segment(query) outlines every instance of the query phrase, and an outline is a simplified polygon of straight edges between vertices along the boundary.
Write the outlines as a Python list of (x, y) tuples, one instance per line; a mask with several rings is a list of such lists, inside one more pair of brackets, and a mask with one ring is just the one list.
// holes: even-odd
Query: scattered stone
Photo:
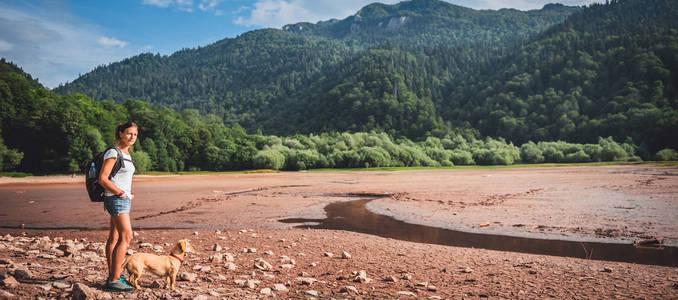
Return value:
[(428, 286), (428, 282), (418, 282), (420, 283), (416, 283), (415, 286), (420, 287), (426, 287)]
[(407, 273), (405, 274), (401, 277), (401, 279), (406, 280), (410, 280), (412, 279), (412, 275), (411, 275)]
[(271, 295), (272, 293), (272, 292), (271, 288), (264, 288), (260, 290), (260, 293), (266, 295)]
[(234, 280), (234, 282), (235, 284), (240, 286), (242, 287), (246, 286), (247, 281), (245, 280), (239, 280), (238, 279)]
[(283, 284), (274, 284), (273, 290), (274, 289), (276, 291), (288, 291), (287, 287)]
[(14, 271), (14, 276), (19, 279), (22, 279), (27, 280), (32, 278), (33, 276), (32, 272), (30, 270), (22, 268), (21, 268)]
[(12, 265), (15, 263), (9, 259), (5, 258), (0, 258), (0, 265)]
[(229, 253), (224, 253), (222, 256), (223, 259), (227, 262), (232, 262), (234, 261), (234, 257), (233, 254)]
[(8, 292), (4, 290), (0, 290), (0, 299), (15, 299), (16, 297), (15, 295)]
[(460, 272), (465, 273), (472, 273), (473, 271), (471, 268), (467, 267), (465, 268)]
[(413, 292), (405, 291), (400, 291), (399, 290), (398, 295), (405, 296), (414, 297), (416, 298), (417, 296)]
[(317, 279), (308, 277), (297, 277), (295, 280), (300, 282), (300, 284), (305, 285), (311, 286), (313, 283), (317, 281)]
[(427, 299), (437, 299), (435, 300), (439, 299), (443, 299), (439, 296), (431, 296)]
[(368, 278), (365, 271), (361, 269), (353, 279), (354, 282), (367, 283), (369, 283), (373, 280), (369, 278)]
[(293, 268), (293, 265), (291, 264), (285, 264), (281, 265), (281, 268), (284, 269), (289, 269)]
[(325, 251), (324, 256), (329, 257), (333, 257), (334, 255), (334, 254), (330, 252), (326, 252)]
[(349, 252), (343, 251), (342, 254), (342, 258), (345, 259), (351, 259), (351, 254), (347, 253)]
[(215, 291), (210, 291), (207, 293), (214, 297), (218, 297), (221, 295)]
[(256, 258), (258, 259), (255, 259), (254, 267), (261, 270), (267, 270), (269, 271), (273, 269), (273, 267), (271, 264), (260, 258)]
[(237, 268), (237, 266), (232, 262), (228, 262), (225, 264), (225, 268), (228, 270), (236, 270)]
[(428, 285), (427, 287), (428, 291), (432, 291), (433, 292), (437, 291), (437, 287), (433, 285)]
[(275, 253), (273, 251), (269, 250), (267, 251), (265, 251), (264, 254), (267, 255), (272, 255)]
[(208, 300), (209, 298), (208, 296), (204, 295), (199, 295), (194, 297), (193, 296), (192, 300)]
[(318, 264), (318, 262), (313, 262), (309, 265), (312, 267), (316, 267)]
[(196, 236), (200, 234), (196, 231), (197, 232), (193, 232), (193, 235)]
[(213, 251), (221, 251), (224, 249), (218, 244), (214, 244), (212, 248)]
[(128, 249), (126, 253), (128, 255), (132, 255), (137, 252), (131, 249)]
[(71, 294), (72, 299), (77, 300), (93, 299), (97, 299), (97, 295), (95, 291), (87, 286), (83, 284), (79, 283), (75, 283), (73, 287), (73, 290)]
[(359, 292), (355, 286), (345, 286), (341, 287), (339, 292), (341, 293), (358, 294), (359, 294)]
[(135, 231), (133, 231), (133, 237), (138, 237), (139, 235), (139, 233)]
[(217, 254), (210, 256), (209, 261), (213, 263), (221, 263), (223, 260), (223, 256), (220, 254)]
[(614, 270), (613, 269), (608, 267), (604, 267), (601, 271), (603, 272), (610, 273)]
[(389, 282), (397, 282), (398, 280), (393, 276), (389, 276), (383, 279), (385, 280), (382, 281)]
[(0, 280), (0, 285), (6, 288), (11, 289), (17, 288), (19, 286), (19, 282), (13, 277), (11, 276), (7, 276), (6, 278), (1, 281)]
[(140, 244), (139, 243), (139, 248), (151, 248), (154, 246), (150, 243), (145, 242)]
[(194, 273), (184, 272), (182, 272), (179, 277), (182, 281), (194, 282), (197, 278), (198, 275)]
[(243, 251), (245, 253), (256, 253), (257, 251), (257, 249), (255, 248), (244, 248)]
[(267, 274), (263, 274), (263, 276), (264, 278), (272, 280), (275, 279), (275, 276), (271, 274), (265, 273)]
[(246, 284), (248, 288), (253, 289), (261, 282), (258, 280), (247, 280)]
[(314, 290), (307, 290), (305, 293), (312, 296), (317, 297), (318, 297), (318, 292)]
[(52, 286), (59, 289), (67, 289), (71, 287), (71, 283), (67, 281), (59, 280), (52, 282)]
[(37, 258), (50, 259), (56, 259), (56, 256), (55, 255), (47, 254), (41, 254), (37, 255)]
[(155, 279), (157, 280), (154, 280), (150, 286), (152, 288), (158, 289), (159, 288), (163, 288), (164, 284), (161, 280)]
[(155, 245), (153, 248), (155, 252), (164, 252), (164, 250), (163, 246), (159, 245)]
[(203, 272), (208, 272), (212, 269), (211, 268), (210, 266), (204, 266), (200, 268), (200, 271)]

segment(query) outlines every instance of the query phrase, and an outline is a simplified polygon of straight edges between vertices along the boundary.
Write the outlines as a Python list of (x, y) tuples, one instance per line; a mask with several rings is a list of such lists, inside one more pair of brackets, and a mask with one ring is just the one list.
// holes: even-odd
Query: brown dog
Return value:
[(170, 251), (170, 255), (165, 255), (161, 256), (147, 253), (136, 253), (126, 258), (122, 266), (129, 274), (129, 281), (135, 288), (139, 289), (138, 280), (142, 275), (144, 270), (146, 269), (160, 277), (165, 277), (165, 288), (175, 289), (176, 276), (186, 253), (196, 251), (186, 238), (179, 241)]

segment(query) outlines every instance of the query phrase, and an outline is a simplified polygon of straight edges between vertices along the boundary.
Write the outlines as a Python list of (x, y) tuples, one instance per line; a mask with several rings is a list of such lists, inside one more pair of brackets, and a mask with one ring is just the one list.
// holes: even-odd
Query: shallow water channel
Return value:
[[(601, 260), (677, 267), (678, 263), (678, 247), (637, 247), (631, 244), (584, 242), (528, 238), (463, 232), (428, 226), (413, 224), (397, 220), (391, 217), (373, 213), (366, 209), (366, 204), (373, 200), (384, 197), (384, 195), (361, 195), (359, 200), (331, 203), (325, 207), (327, 218), (323, 219), (309, 219), (295, 218), (279, 220), (284, 223), (305, 223), (297, 228), (308, 228), (344, 230), (415, 242), (506, 251)], [(344, 195), (344, 197), (356, 197), (356, 195)], [(311, 226), (307, 223), (318, 223)]]

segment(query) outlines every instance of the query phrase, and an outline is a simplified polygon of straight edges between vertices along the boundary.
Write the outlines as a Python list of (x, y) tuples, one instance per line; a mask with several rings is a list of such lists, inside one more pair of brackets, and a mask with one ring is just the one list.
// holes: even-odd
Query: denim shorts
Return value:
[(116, 195), (112, 195), (114, 196), (109, 196), (105, 197), (104, 202), (104, 207), (107, 212), (113, 217), (117, 216), (121, 214), (129, 214), (131, 209), (131, 200), (128, 195), (124, 198), (121, 198)]

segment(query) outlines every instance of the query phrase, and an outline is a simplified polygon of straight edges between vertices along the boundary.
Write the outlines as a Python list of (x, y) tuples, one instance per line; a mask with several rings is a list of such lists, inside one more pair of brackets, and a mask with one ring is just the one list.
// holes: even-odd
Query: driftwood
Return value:
[(634, 246), (654, 246), (658, 247), (662, 245), (665, 238), (659, 237), (656, 238), (642, 239), (643, 240), (634, 241)]

